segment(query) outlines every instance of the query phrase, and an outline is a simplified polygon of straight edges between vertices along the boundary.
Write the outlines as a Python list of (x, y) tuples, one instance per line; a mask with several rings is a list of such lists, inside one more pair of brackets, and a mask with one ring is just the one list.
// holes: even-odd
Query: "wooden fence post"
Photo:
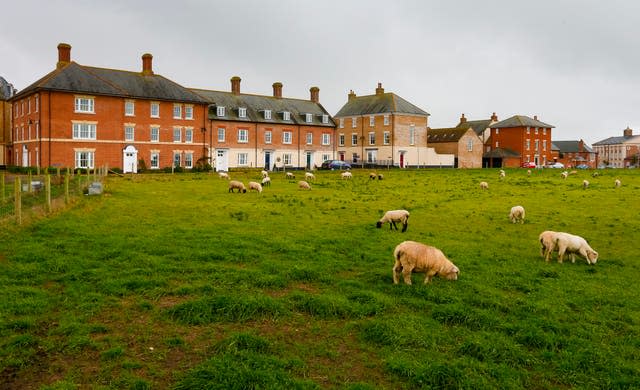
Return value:
[(51, 212), (52, 208), (51, 201), (51, 178), (48, 172), (45, 176), (46, 196), (46, 206), (47, 212)]
[(20, 177), (16, 177), (14, 184), (15, 190), (15, 214), (18, 225), (21, 225), (22, 221), (21, 214), (21, 181)]

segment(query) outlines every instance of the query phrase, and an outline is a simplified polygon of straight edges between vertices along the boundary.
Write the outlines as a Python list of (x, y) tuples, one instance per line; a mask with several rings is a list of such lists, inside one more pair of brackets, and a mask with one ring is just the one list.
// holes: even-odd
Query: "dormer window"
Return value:
[(223, 106), (217, 106), (217, 116), (220, 117), (224, 117), (226, 113), (225, 111), (225, 107)]
[(240, 118), (246, 118), (246, 108), (244, 107), (240, 107), (238, 110), (238, 114)]
[(313, 118), (313, 115), (310, 113), (306, 113), (305, 116), (305, 122), (307, 123), (311, 123)]
[(272, 119), (272, 115), (271, 110), (264, 110), (264, 119), (270, 120)]
[(322, 117), (322, 122), (323, 124), (327, 124), (328, 122), (328, 116), (327, 114), (323, 114)]
[(283, 120), (290, 120), (290, 112), (286, 111), (284, 111), (283, 114)]

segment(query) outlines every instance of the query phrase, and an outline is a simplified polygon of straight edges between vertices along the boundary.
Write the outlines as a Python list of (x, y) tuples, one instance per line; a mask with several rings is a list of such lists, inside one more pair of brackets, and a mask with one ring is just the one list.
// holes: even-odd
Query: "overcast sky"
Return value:
[(230, 91), (230, 78), (235, 75), (242, 77), (241, 90), (245, 93), (272, 95), (272, 82), (283, 82), (283, 96), (308, 99), (310, 86), (320, 87), (320, 101), (332, 116), (345, 104), (350, 89), (358, 95), (373, 94), (379, 81), (387, 92), (393, 92), (430, 113), (429, 127), (455, 127), (462, 112), (469, 119), (488, 119), (493, 111), (502, 120), (514, 115), (538, 116), (539, 120), (555, 126), (553, 140), (583, 139), (590, 144), (612, 136), (619, 136), (627, 125), (640, 135), (640, 0), (539, 0), (535, 1), (503, 0), (417, 0), (413, 1), (345, 0), (136, 1), (22, 0), (4, 4), (0, 27), (0, 75), (20, 91), (55, 68), (58, 42), (70, 43), (72, 60), (83, 65), (135, 71), (141, 70), (141, 55), (152, 53), (154, 71), (186, 87)]

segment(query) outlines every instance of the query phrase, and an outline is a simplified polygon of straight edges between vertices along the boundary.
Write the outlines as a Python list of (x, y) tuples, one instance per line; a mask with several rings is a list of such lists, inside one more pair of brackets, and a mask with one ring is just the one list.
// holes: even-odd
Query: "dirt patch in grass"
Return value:
[(290, 294), (291, 292), (296, 291), (302, 291), (312, 293), (318, 293), (319, 289), (315, 286), (311, 285), (307, 283), (295, 283), (283, 289), (269, 291), (265, 291), (265, 294), (271, 297), (276, 298), (280, 298)]

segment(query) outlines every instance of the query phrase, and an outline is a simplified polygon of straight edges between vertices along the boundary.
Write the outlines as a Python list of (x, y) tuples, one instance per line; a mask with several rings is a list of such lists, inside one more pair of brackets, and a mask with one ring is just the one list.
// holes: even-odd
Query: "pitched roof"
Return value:
[(632, 135), (630, 136), (622, 136), (610, 137), (601, 141), (596, 142), (591, 145), (595, 146), (612, 145), (617, 145), (622, 144), (635, 139), (640, 142), (640, 135)]
[(490, 118), (485, 120), (481, 120), (467, 121), (459, 123), (456, 127), (465, 129), (472, 128), (477, 135), (481, 135), (487, 128), (489, 128), (492, 121)]
[(495, 123), (490, 126), (492, 128), (502, 128), (525, 127), (535, 127), (554, 128), (555, 126), (548, 124), (526, 116), (520, 115), (516, 115), (501, 121)]
[[(210, 119), (281, 124), (292, 124), (335, 127), (335, 122), (321, 104), (308, 100), (288, 98), (278, 98), (269, 96), (246, 94), (235, 94), (231, 92), (215, 91), (199, 89), (191, 89), (195, 93), (204, 97), (210, 105), (209, 115)], [(217, 117), (217, 106), (225, 107), (225, 117)], [(246, 108), (246, 117), (242, 118), (239, 115), (239, 108)], [(271, 119), (265, 119), (265, 110), (271, 110)], [(283, 112), (290, 112), (290, 120), (284, 119)], [(312, 122), (306, 122), (306, 114), (312, 114)], [(323, 115), (327, 115), (328, 123), (322, 123)]]
[(568, 141), (553, 141), (552, 144), (556, 146), (560, 152), (567, 153), (576, 153), (581, 152), (594, 153), (593, 149), (586, 144), (583, 144), (583, 149), (585, 150), (580, 150), (580, 140), (570, 140)]
[(467, 133), (471, 129), (467, 128), (441, 128), (437, 129), (428, 129), (427, 134), (427, 143), (437, 143), (458, 142), (463, 135)]
[(18, 93), (15, 98), (39, 90), (48, 90), (134, 98), (163, 100), (198, 103), (206, 103), (205, 99), (184, 87), (159, 75), (153, 74), (147, 75), (136, 72), (99, 68), (81, 65), (74, 62), (70, 62), (62, 68), (54, 70)]
[(488, 158), (506, 158), (513, 157), (518, 158), (522, 156), (517, 152), (511, 149), (507, 148), (495, 148), (497, 149), (492, 149), (492, 150), (483, 154), (483, 157)]
[(339, 110), (335, 117), (377, 114), (384, 113), (389, 113), (408, 114), (422, 116), (429, 116), (430, 114), (402, 98), (393, 93), (380, 93), (380, 94), (361, 96), (355, 96), (349, 99), (347, 103)]

